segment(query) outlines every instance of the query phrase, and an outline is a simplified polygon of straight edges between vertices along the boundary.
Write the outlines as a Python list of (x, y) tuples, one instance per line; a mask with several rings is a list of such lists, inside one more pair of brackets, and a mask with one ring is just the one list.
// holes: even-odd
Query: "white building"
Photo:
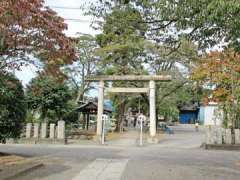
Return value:
[(200, 123), (207, 126), (208, 125), (214, 125), (221, 126), (222, 124), (223, 118), (223, 114), (222, 110), (220, 110), (217, 103), (215, 102), (209, 102), (208, 105), (202, 105), (200, 106), (199, 119)]

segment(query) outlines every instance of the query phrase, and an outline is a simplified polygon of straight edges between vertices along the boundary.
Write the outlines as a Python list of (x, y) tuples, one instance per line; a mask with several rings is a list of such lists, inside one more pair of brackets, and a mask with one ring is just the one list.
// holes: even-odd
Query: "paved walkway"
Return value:
[[(121, 133), (117, 139), (107, 141), (106, 144), (110, 146), (129, 146), (129, 147), (133, 146), (137, 146), (139, 142), (140, 134), (141, 133), (137, 130), (129, 130), (129, 131)], [(144, 133), (143, 137), (147, 136)]]
[(175, 148), (199, 148), (201, 144), (205, 141), (205, 131), (204, 127), (200, 127), (198, 132), (195, 131), (195, 127), (192, 125), (180, 125), (176, 126), (171, 126), (169, 127), (173, 130), (174, 134), (170, 135), (166, 134), (162, 140), (161, 140), (159, 145), (160, 147)]
[(126, 166), (128, 161), (128, 159), (97, 159), (91, 163), (76, 176), (71, 180), (120, 180), (123, 172), (124, 172)]

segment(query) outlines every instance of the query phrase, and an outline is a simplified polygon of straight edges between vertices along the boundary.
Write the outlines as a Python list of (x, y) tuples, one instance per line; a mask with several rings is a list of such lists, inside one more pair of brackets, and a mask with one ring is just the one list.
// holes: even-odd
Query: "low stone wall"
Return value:
[(234, 144), (239, 144), (240, 146), (240, 129), (233, 129), (235, 130), (229, 129), (225, 129), (221, 127), (215, 126), (207, 126), (206, 129), (206, 138), (205, 143), (208, 144), (216, 144), (220, 145), (225, 144), (229, 145)]

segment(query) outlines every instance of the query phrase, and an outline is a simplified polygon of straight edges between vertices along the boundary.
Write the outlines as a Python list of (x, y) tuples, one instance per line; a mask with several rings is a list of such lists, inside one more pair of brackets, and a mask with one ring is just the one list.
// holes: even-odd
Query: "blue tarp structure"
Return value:
[(198, 115), (197, 111), (183, 111), (181, 112), (180, 113), (180, 123), (183, 124), (188, 124), (196, 122), (194, 121), (197, 120)]
[(179, 116), (179, 120), (181, 124), (188, 124), (195, 123), (196, 120), (198, 120), (199, 106), (199, 104), (197, 103), (191, 103), (193, 104), (188, 104), (184, 105), (179, 109), (180, 113)]
[(112, 101), (108, 100), (104, 100), (104, 108), (111, 110), (113, 112), (115, 111), (115, 107), (114, 109)]

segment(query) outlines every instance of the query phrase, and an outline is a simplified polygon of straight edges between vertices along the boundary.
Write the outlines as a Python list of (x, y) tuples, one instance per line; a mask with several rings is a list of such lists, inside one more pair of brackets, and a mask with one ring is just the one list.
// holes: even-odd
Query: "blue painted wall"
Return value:
[(183, 124), (189, 124), (190, 122), (190, 120), (197, 120), (198, 118), (198, 112), (190, 111), (183, 111), (181, 112), (180, 113), (180, 123)]

